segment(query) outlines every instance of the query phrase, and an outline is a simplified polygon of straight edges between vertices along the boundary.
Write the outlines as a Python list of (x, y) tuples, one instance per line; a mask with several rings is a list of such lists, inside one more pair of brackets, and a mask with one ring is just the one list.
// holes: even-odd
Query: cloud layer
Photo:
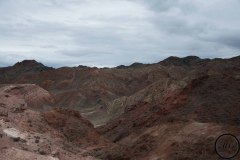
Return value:
[(50, 0), (0, 0), (0, 66), (6, 66), (25, 59), (35, 59), (42, 62), (47, 65), (56, 67), (84, 65), (101, 67), (106, 66), (114, 66), (122, 64), (129, 64), (137, 61), (147, 63), (155, 62), (172, 55), (177, 56), (196, 55), (202, 57), (230, 57), (239, 55), (240, 51), (240, 0), (234, 0), (147, 0)]

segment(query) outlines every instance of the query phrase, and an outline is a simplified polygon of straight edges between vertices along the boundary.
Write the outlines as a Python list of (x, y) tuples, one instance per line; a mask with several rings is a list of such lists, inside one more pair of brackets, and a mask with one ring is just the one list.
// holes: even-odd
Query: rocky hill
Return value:
[[(41, 159), (44, 160), (54, 160), (85, 159), (95, 159), (95, 158), (88, 156), (83, 157), (82, 155), (88, 148), (107, 145), (109, 142), (103, 138), (101, 136), (93, 127), (93, 125), (88, 121), (81, 117), (80, 112), (69, 109), (62, 109), (53, 107), (55, 104), (51, 95), (45, 90), (35, 85), (29, 85), (26, 84), (22, 85), (5, 85), (0, 88), (0, 159), (23, 160)], [(47, 108), (43, 107), (47, 104)]]
[[(13, 67), (0, 68), (1, 98), (0, 114), (3, 123), (9, 123), (14, 130), (24, 130), (55, 137), (49, 146), (60, 146), (61, 159), (70, 155), (77, 158), (93, 158), (114, 160), (131, 159), (218, 159), (213, 146), (218, 136), (225, 133), (231, 133), (240, 138), (240, 117), (240, 56), (228, 59), (203, 59), (193, 56), (183, 58), (171, 57), (156, 64), (147, 64), (135, 63), (129, 66), (119, 66), (115, 68), (93, 68), (82, 66), (70, 68), (66, 67), (55, 69), (34, 61), (25, 61), (17, 63)], [(5, 136), (4, 140), (7, 145), (3, 155), (6, 156), (21, 149), (20, 142), (14, 143)], [(27, 153), (37, 155), (39, 151), (28, 149)], [(50, 156), (54, 150), (49, 149), (44, 156)], [(34, 127), (29, 127), (29, 120)], [(9, 150), (13, 147), (14, 151)]]

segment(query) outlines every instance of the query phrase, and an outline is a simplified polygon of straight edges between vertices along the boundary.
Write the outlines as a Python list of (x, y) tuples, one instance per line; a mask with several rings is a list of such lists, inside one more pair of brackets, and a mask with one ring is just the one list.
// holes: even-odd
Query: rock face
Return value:
[(19, 102), (20, 101), (24, 101), (19, 105), (21, 106), (16, 106), (16, 108), (13, 108), (11, 109), (16, 111), (14, 112), (18, 112), (28, 107), (35, 110), (39, 110), (44, 111), (42, 110), (47, 110), (53, 106), (55, 105), (55, 101), (52, 95), (49, 94), (49, 92), (38, 86), (33, 84), (19, 84), (17, 85), (2, 85), (2, 87), (0, 93), (5, 95), (0, 98), (2, 98), (1, 100), (5, 102), (5, 105), (9, 105), (14, 106), (18, 104), (20, 104), (15, 102), (15, 101)]
[(36, 85), (22, 84), (20, 85), (4, 85), (0, 87), (0, 143), (0, 159), (23, 160), (30, 160), (34, 159), (45, 160), (57, 160), (62, 159), (66, 160), (83, 159), (96, 159), (87, 155), (83, 156), (88, 147), (96, 146), (104, 146), (108, 144), (107, 140), (104, 140), (99, 133), (95, 130), (90, 122), (81, 117), (80, 112), (68, 109), (57, 109), (52, 95), (45, 90)]
[[(10, 67), (0, 69), (0, 80), (1, 84), (0, 95), (0, 116), (2, 123), (3, 144), (6, 144), (7, 149), (2, 151), (6, 157), (11, 151), (11, 146), (14, 151), (23, 147), (28, 148), (28, 152), (19, 152), (25, 154), (32, 153), (47, 156), (58, 155), (60, 159), (70, 159), (93, 158), (114, 160), (141, 159), (215, 159), (219, 158), (214, 149), (214, 143), (218, 136), (225, 133), (232, 133), (240, 139), (239, 129), (240, 121), (240, 56), (229, 59), (203, 59), (193, 56), (183, 58), (171, 57), (156, 64), (147, 64), (135, 63), (129, 66), (119, 66), (115, 68), (107, 68), (101, 69), (82, 66), (72, 68), (68, 67), (53, 69), (35, 61), (25, 61)], [(16, 144), (8, 139), (11, 135), (15, 135)], [(45, 140), (32, 139), (35, 135), (46, 138)], [(34, 149), (19, 145), (24, 141)], [(46, 150), (46, 145), (51, 147)], [(30, 70), (25, 68), (36, 68)], [(19, 84), (17, 85), (6, 85), (8, 84)], [(29, 135), (30, 140), (26, 139)]]
[(78, 146), (84, 147), (93, 146), (102, 143), (104, 143), (104, 141), (101, 137), (93, 127), (93, 125), (88, 121), (81, 117), (80, 113), (77, 111), (66, 109), (54, 109), (54, 110), (47, 112), (43, 112), (43, 117), (46, 122), (51, 128), (52, 129), (54, 129), (53, 132), (58, 131), (61, 135), (63, 137), (67, 140), (66, 141), (70, 142)]

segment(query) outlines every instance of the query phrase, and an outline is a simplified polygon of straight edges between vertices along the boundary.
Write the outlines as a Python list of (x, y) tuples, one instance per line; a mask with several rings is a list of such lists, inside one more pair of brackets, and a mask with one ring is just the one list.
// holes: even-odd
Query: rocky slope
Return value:
[[(93, 127), (91, 123), (81, 117), (80, 112), (68, 109), (63, 109), (55, 108), (53, 97), (45, 90), (36, 85), (31, 85), (25, 84), (23, 85), (5, 85), (0, 88), (0, 159), (23, 160), (31, 160), (35, 159), (44, 160), (57, 160), (92, 159), (96, 159), (89, 156), (82, 157), (85, 151), (94, 146), (97, 147), (106, 146), (109, 142), (100, 136)], [(44, 107), (46, 104), (48, 107)]]
[[(23, 61), (13, 66), (0, 69), (0, 78), (2, 94), (1, 102), (3, 106), (9, 103), (9, 107), (1, 108), (0, 113), (4, 122), (9, 121), (18, 131), (22, 128), (34, 132), (54, 137), (51, 146), (60, 146), (61, 158), (72, 156), (77, 158), (119, 159), (172, 159), (176, 160), (183, 159), (219, 159), (214, 149), (214, 143), (218, 136), (225, 133), (232, 133), (240, 139), (240, 61), (240, 56), (228, 59), (203, 59), (193, 56), (183, 58), (170, 57), (163, 61), (153, 64), (147, 64), (135, 63), (129, 66), (119, 66), (115, 68), (106, 68), (100, 69), (80, 66), (71, 68), (65, 67), (56, 69), (45, 66), (35, 61)], [(12, 113), (11, 106), (16, 106), (17, 113)], [(31, 150), (25, 153), (39, 154), (38, 151)], [(7, 85), (9, 84), (38, 84), (36, 85)], [(13, 151), (5, 150), (3, 155), (7, 155)], [(46, 156), (51, 156), (52, 150), (48, 150)], [(29, 119), (35, 127), (29, 127)], [(14, 145), (14, 151), (22, 148)], [(8, 101), (6, 96), (10, 96), (13, 100)], [(16, 118), (18, 114), (24, 114), (20, 116), (25, 118)], [(5, 142), (11, 146), (15, 143)], [(95, 130), (91, 124), (95, 125)], [(76, 110), (80, 111), (80, 115)], [(52, 108), (61, 107), (58, 109)]]

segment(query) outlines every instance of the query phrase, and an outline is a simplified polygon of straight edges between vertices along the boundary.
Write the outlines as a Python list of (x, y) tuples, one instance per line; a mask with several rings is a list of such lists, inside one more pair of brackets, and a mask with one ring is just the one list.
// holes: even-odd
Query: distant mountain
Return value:
[(173, 57), (170, 57), (160, 62), (159, 63), (163, 65), (175, 65), (179, 66), (184, 65), (190, 65), (200, 61), (204, 61), (199, 58), (200, 57), (194, 56), (188, 56), (183, 58), (175, 57), (171, 56)]
[[(56, 69), (46, 66), (33, 60), (20, 62), (13, 66), (0, 69), (0, 83), (4, 86), (7, 84), (35, 84), (48, 91), (54, 101), (54, 106), (61, 108), (60, 110), (51, 111), (47, 111), (46, 116), (49, 127), (54, 129), (51, 133), (58, 131), (65, 136), (66, 140), (78, 141), (73, 137), (78, 137), (80, 143), (93, 147), (80, 155), (90, 156), (105, 160), (140, 159), (168, 159), (172, 160), (181, 159), (219, 159), (213, 147), (217, 137), (227, 132), (239, 136), (240, 116), (240, 56), (227, 59), (204, 59), (194, 56), (183, 57), (185, 58), (170, 57), (158, 63), (150, 64), (135, 63), (129, 66), (119, 66), (115, 68), (94, 68), (82, 66), (76, 67), (64, 67)], [(97, 129), (94, 129), (85, 119), (80, 122), (84, 129), (87, 126), (88, 133), (92, 136), (87, 137), (77, 124), (77, 130), (73, 126), (68, 127), (64, 120), (75, 115), (81, 119), (87, 118)], [(43, 104), (47, 108), (53, 104), (44, 102), (45, 97), (38, 101), (40, 106)], [(85, 142), (76, 133), (84, 135), (89, 141)], [(75, 126), (79, 120), (70, 118), (72, 125)], [(81, 116), (74, 112), (69, 110), (80, 110)], [(67, 137), (71, 133), (70, 129), (74, 133), (73, 136)], [(32, 111), (37, 105), (33, 103)], [(14, 94), (21, 92), (12, 90)], [(40, 98), (39, 94), (34, 96)], [(2, 115), (6, 115), (4, 111)], [(236, 159), (240, 159), (239, 155)]]
[[(237, 68), (240, 57), (228, 59), (201, 59), (195, 56), (189, 56), (184, 58), (170, 57), (158, 63), (152, 64), (147, 64), (135, 63), (129, 66), (121, 66), (114, 68), (106, 68), (102, 69), (86, 67), (87, 66), (72, 67), (65, 67), (57, 69), (45, 66), (41, 63), (37, 62), (34, 60), (26, 60), (16, 63), (13, 67), (0, 68), (0, 83), (33, 83), (39, 85), (53, 94), (56, 100), (58, 105), (64, 108), (73, 108), (79, 110), (96, 125), (104, 124), (106, 121), (123, 113), (125, 107), (132, 104), (145, 99), (141, 94), (151, 94), (156, 93), (148, 89), (148, 88), (162, 81), (176, 80), (180, 81), (199, 77), (205, 75), (226, 75), (235, 76), (238, 72)], [(101, 115), (106, 114), (106, 116)]]
[(121, 65), (116, 67), (117, 69), (121, 69), (132, 68), (138, 68), (145, 67), (151, 64), (147, 64), (139, 63), (136, 62), (128, 66)]
[(54, 68), (45, 66), (41, 63), (36, 62), (38, 61), (32, 60), (24, 60), (24, 61), (16, 63), (15, 65), (8, 67), (0, 68), (0, 77), (4, 79), (4, 78), (8, 78), (7, 79), (12, 77), (14, 81), (14, 79), (18, 78), (18, 76), (21, 76), (31, 74), (33, 75), (34, 74), (45, 71), (54, 70), (52, 69)]

